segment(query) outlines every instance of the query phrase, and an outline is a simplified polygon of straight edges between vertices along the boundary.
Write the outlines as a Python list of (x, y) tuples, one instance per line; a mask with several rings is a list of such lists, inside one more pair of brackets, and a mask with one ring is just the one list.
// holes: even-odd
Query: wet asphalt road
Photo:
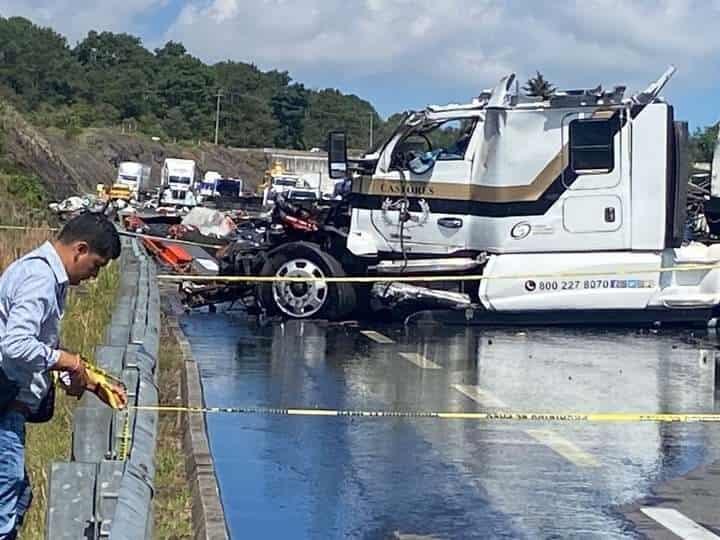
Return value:
[[(209, 415), (208, 430), (228, 526), (233, 538), (639, 538), (639, 532), (616, 508), (653, 493), (653, 487), (720, 457), (720, 424), (580, 424), (376, 418), (329, 418), (237, 415)], [(309, 322), (276, 324), (261, 328), (241, 315), (194, 313), (181, 319), (200, 369), (207, 406), (403, 410), (553, 412), (711, 412), (715, 410), (715, 338), (695, 339), (690, 331), (639, 332), (635, 330), (502, 329), (423, 327), (338, 327)]]

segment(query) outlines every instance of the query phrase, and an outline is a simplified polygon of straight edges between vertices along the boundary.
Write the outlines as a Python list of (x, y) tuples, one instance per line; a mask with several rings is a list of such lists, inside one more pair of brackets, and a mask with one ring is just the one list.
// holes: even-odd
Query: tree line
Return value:
[(0, 18), (0, 96), (10, 101), (39, 125), (61, 128), (70, 133), (92, 126), (115, 126), (124, 124), (149, 135), (182, 140), (214, 140), (217, 100), (220, 93), (220, 142), (233, 146), (251, 147), (274, 146), (301, 149), (324, 146), (327, 132), (333, 129), (344, 129), (359, 146), (368, 146), (371, 128), (380, 136), (386, 125), (370, 103), (354, 95), (346, 95), (335, 89), (312, 90), (293, 80), (286, 71), (263, 71), (253, 64), (229, 61), (208, 65), (189, 54), (181, 43), (171, 41), (153, 51), (146, 49), (139, 38), (128, 34), (92, 31), (72, 48), (64, 37), (50, 28), (40, 27), (21, 17)]

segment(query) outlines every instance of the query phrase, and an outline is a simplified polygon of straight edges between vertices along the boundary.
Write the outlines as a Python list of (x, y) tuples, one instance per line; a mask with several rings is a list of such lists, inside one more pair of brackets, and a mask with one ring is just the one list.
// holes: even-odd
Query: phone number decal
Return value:
[(527, 292), (546, 291), (576, 290), (585, 289), (626, 289), (653, 288), (656, 286), (656, 282), (652, 280), (645, 280), (627, 279), (623, 280), (607, 279), (589, 279), (587, 280), (528, 280), (524, 282), (524, 287)]

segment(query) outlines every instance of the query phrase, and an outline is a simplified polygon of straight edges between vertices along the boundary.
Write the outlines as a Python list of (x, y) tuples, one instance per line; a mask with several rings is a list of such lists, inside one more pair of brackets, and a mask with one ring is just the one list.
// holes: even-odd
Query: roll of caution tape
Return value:
[(118, 453), (118, 459), (121, 461), (126, 461), (129, 455), (130, 448), (131, 442), (130, 415), (125, 410), (123, 416), (124, 414), (123, 426), (119, 444)]

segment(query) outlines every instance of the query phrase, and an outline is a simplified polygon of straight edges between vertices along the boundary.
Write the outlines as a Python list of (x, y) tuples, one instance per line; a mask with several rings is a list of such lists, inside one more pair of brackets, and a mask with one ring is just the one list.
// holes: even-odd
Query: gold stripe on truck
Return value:
[(533, 180), (530, 184), (515, 186), (484, 186), (472, 184), (468, 182), (404, 181), (374, 177), (362, 177), (354, 180), (352, 191), (360, 194), (390, 197), (407, 195), (412, 197), (432, 199), (471, 200), (483, 202), (496, 202), (500, 203), (528, 201), (536, 201), (562, 173), (568, 162), (568, 156), (567, 145), (553, 158)]

